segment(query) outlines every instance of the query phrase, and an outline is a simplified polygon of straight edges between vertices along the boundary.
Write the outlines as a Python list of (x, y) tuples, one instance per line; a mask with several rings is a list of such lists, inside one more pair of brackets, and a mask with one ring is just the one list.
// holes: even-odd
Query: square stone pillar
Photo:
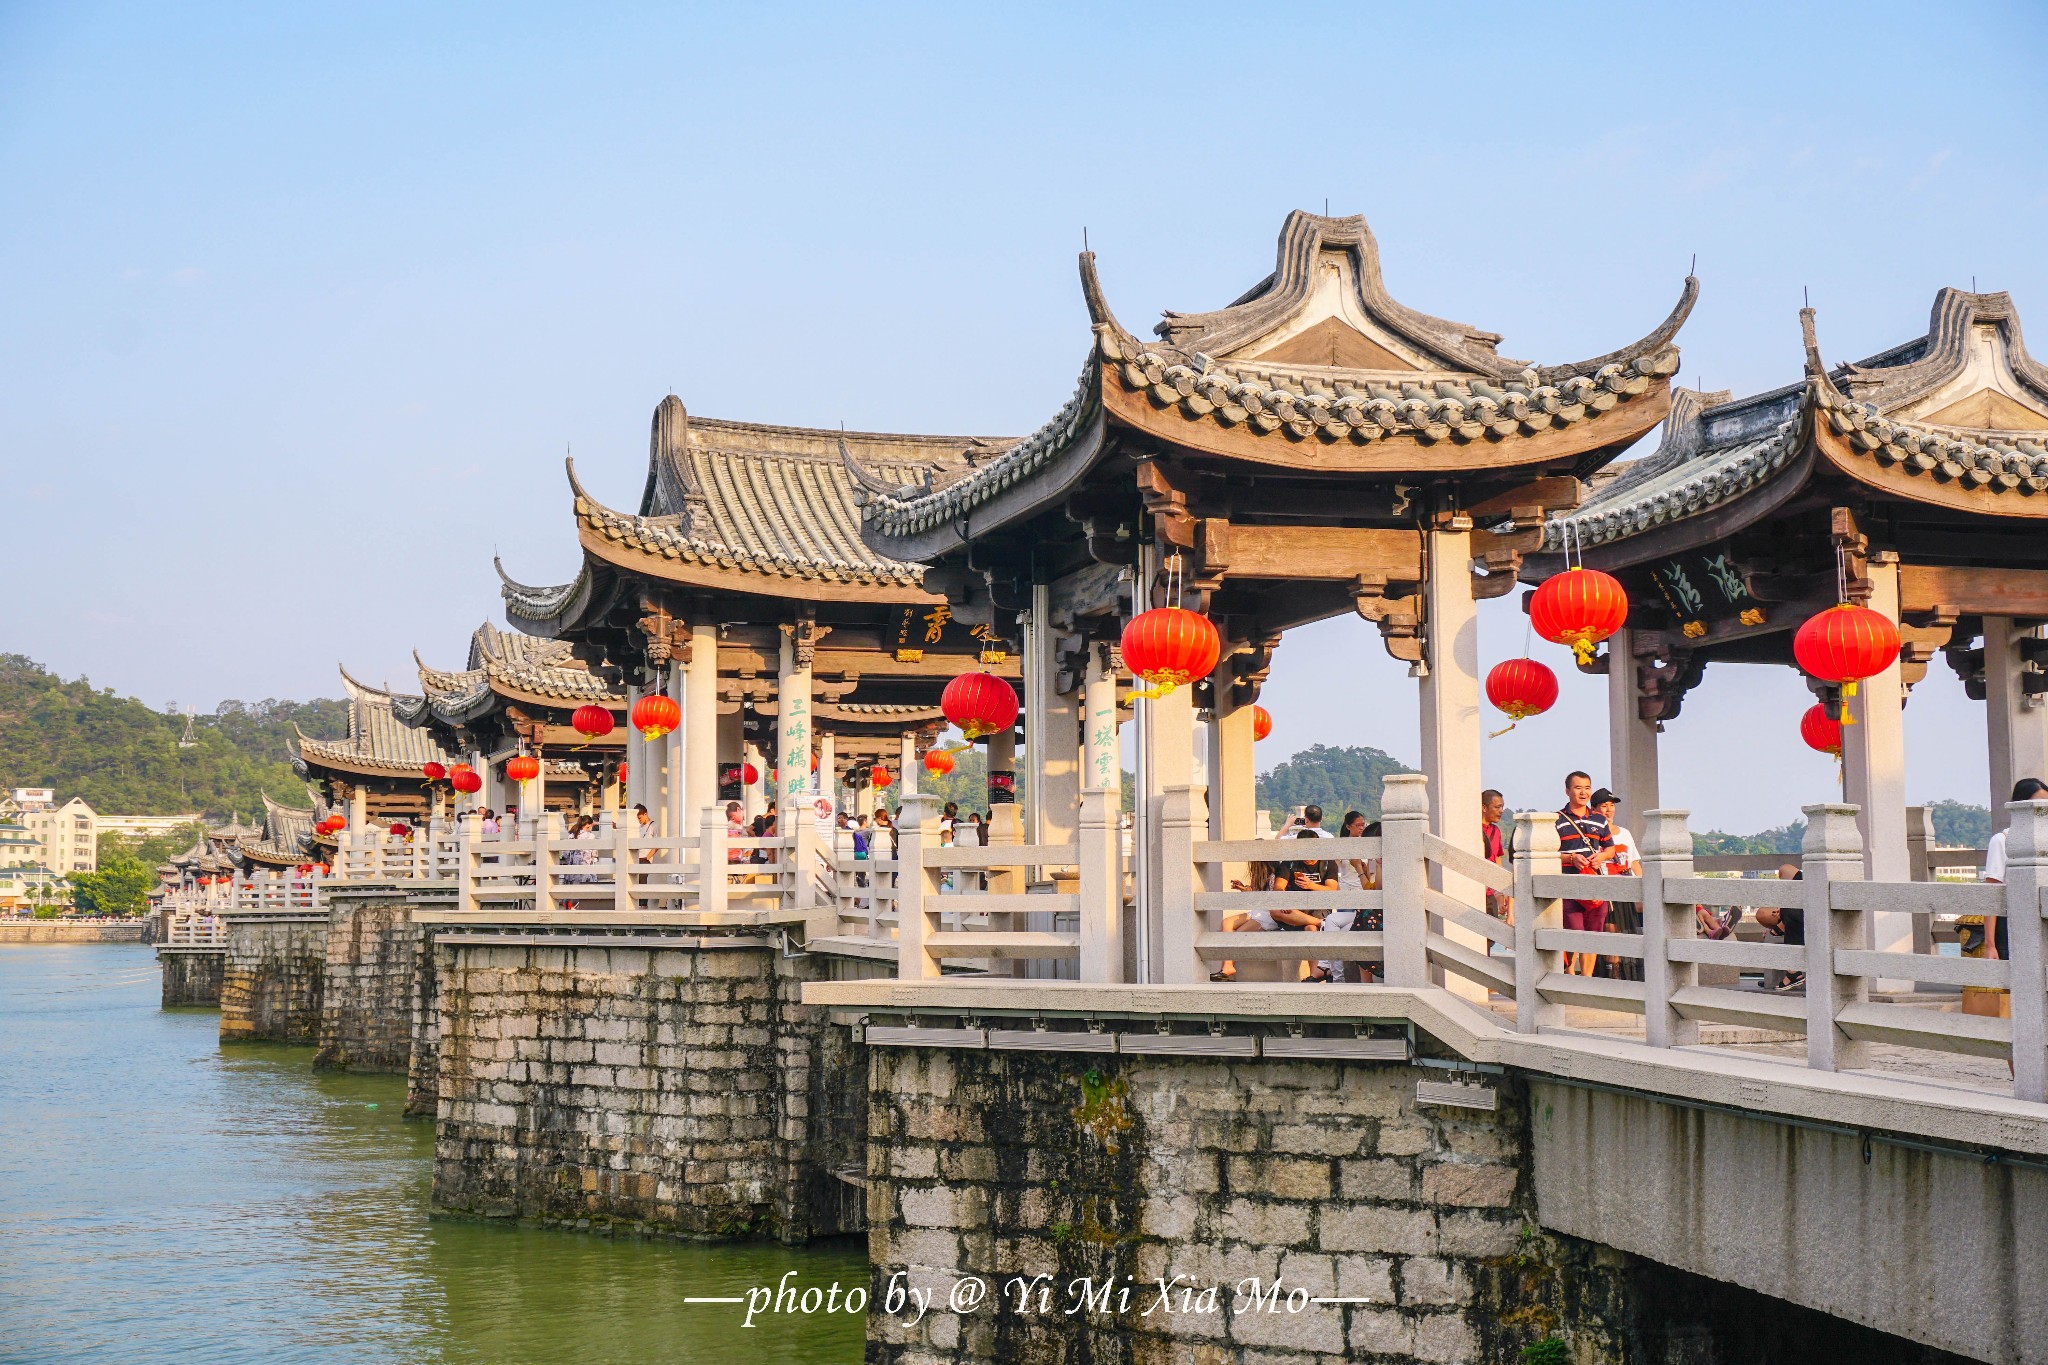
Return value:
[(1987, 616), (1983, 619), (1990, 801), (1994, 830), (2004, 828), (2014, 783), (2028, 777), (2048, 779), (2048, 703), (2048, 698), (2026, 695), (2022, 683), (2024, 665), (2023, 642), (2037, 637), (2038, 631), (2015, 622), (2012, 618)]
[(645, 689), (635, 685), (628, 685), (625, 695), (626, 714), (624, 758), (628, 767), (623, 800), (628, 810), (637, 805), (648, 804), (644, 794), (650, 760), (639, 732), (632, 724), (633, 709), (645, 694)]
[[(1896, 660), (1885, 671), (1860, 682), (1848, 710), (1856, 723), (1842, 727), (1845, 801), (1858, 808), (1857, 822), (1863, 845), (1866, 879), (1893, 882), (1910, 881), (1906, 821), (1903, 718), (1904, 690), (1900, 665)], [(1867, 571), (1873, 587), (1868, 607), (1897, 624), (1899, 607), (1897, 555), (1882, 551), (1871, 555)], [(1878, 948), (1890, 950), (1895, 936), (1880, 927)], [(1897, 937), (1909, 938), (1910, 923), (1901, 923)]]
[[(998, 771), (1008, 771), (1015, 777), (1017, 771), (1016, 760), (1016, 730), (1012, 727), (989, 734), (986, 740), (987, 770), (991, 775)], [(985, 791), (985, 807), (992, 813), (997, 808), (992, 786)], [(1019, 831), (1021, 843), (1022, 826), (1020, 822)]]
[(1117, 674), (1111, 659), (1111, 646), (1103, 641), (1089, 644), (1082, 698), (1085, 788), (1105, 792), (1109, 798), (1108, 807), (1118, 822), (1121, 818), (1121, 764), (1116, 690)]
[(715, 622), (699, 618), (690, 627), (690, 660), (685, 666), (687, 683), (683, 720), (684, 806), (686, 826), (700, 819), (704, 809), (716, 803), (719, 759), (718, 668), (718, 631)]
[[(1427, 779), (1429, 830), (1450, 844), (1478, 856), (1482, 855), (1480, 796), (1482, 790), (1477, 608), (1472, 589), (1470, 519), (1459, 517), (1445, 530), (1428, 531), (1423, 592), (1426, 673), (1420, 684), (1422, 764)], [(1432, 867), (1432, 880), (1446, 895), (1483, 911), (1484, 888), (1469, 879)], [(1483, 1001), (1485, 988), (1463, 976), (1438, 972), (1443, 984), (1454, 993)], [(1445, 924), (1445, 936), (1478, 952), (1487, 952), (1486, 940), (1469, 930)]]
[(919, 790), (920, 765), (917, 753), (917, 740), (914, 732), (906, 732), (899, 737), (897, 784), (899, 802), (904, 797), (917, 794)]
[(807, 804), (812, 780), (810, 764), (814, 725), (812, 707), (811, 656), (814, 626), (808, 620), (783, 627), (778, 688), (777, 766), (780, 778), (775, 795), (779, 814), (785, 831), (797, 807)]
[(769, 771), (773, 765), (757, 744), (750, 741), (743, 743), (741, 762), (743, 766), (752, 765), (757, 771), (757, 780), (749, 785), (743, 782), (742, 795), (743, 814), (748, 823), (764, 812), (769, 785)]
[[(661, 821), (664, 834), (670, 837), (681, 837), (688, 833), (697, 813), (689, 808), (686, 797), (686, 733), (681, 731), (663, 736), (649, 747), (659, 753), (658, 771), (660, 783)], [(667, 695), (675, 702), (686, 729), (689, 712), (689, 687), (686, 667), (678, 661), (670, 665), (667, 677)]]
[(842, 803), (844, 792), (840, 780), (836, 747), (836, 736), (828, 732), (819, 735), (817, 756), (818, 766), (817, 790), (831, 799), (836, 812), (847, 808)]
[[(1251, 704), (1237, 705), (1227, 661), (1214, 676), (1214, 720), (1208, 728), (1209, 838), (1220, 840), (1245, 840), (1257, 837), (1254, 827), (1256, 805), (1253, 726), (1254, 710)], [(1333, 829), (1342, 812), (1330, 812), (1327, 824)]]
[(1608, 785), (1620, 796), (1620, 821), (1632, 831), (1642, 831), (1645, 812), (1660, 808), (1658, 738), (1658, 722), (1641, 719), (1637, 666), (1633, 651), (1632, 632), (1624, 628), (1608, 640), (1608, 727), (1610, 754)]
[(1141, 985), (1162, 980), (1162, 954), (1168, 917), (1193, 919), (1192, 902), (1168, 903), (1171, 889), (1189, 886), (1189, 869), (1169, 869), (1162, 844), (1168, 812), (1168, 794), (1176, 789), (1193, 791), (1195, 713), (1191, 688), (1182, 686), (1161, 697), (1136, 702), (1140, 756), (1140, 785), (1136, 805), (1136, 840), (1144, 852), (1143, 876), (1138, 885), (1138, 963)]

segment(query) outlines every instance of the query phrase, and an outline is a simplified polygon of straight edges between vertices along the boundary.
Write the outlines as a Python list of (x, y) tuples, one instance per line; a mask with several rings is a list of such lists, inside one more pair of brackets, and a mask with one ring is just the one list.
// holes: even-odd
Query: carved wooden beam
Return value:
[(1420, 598), (1418, 593), (1402, 593), (1383, 576), (1368, 574), (1352, 578), (1349, 588), (1357, 615), (1378, 625), (1386, 651), (1395, 659), (1412, 665), (1423, 662), (1424, 648), (1420, 620)]
[(1135, 465), (1135, 481), (1146, 511), (1153, 515), (1156, 537), (1163, 544), (1191, 550), (1195, 543), (1195, 519), (1187, 507), (1187, 494), (1172, 482), (1156, 460), (1144, 459)]

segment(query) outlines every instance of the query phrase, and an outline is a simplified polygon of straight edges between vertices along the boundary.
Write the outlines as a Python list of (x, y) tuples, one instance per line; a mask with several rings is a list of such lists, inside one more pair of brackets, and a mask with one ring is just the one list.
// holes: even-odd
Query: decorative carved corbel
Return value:
[(642, 649), (648, 668), (657, 670), (673, 660), (688, 664), (692, 657), (691, 635), (687, 623), (675, 617), (664, 606), (643, 599), (643, 615), (634, 623), (644, 639)]
[(1960, 616), (1958, 609), (1952, 606), (1937, 605), (1930, 611), (1905, 614), (1900, 623), (1901, 648), (1900, 659), (1902, 681), (1907, 693), (1924, 678), (1928, 667), (1937, 652), (1946, 652), (1953, 641)]
[(1708, 658), (1702, 653), (1673, 647), (1654, 633), (1646, 632), (1633, 638), (1632, 658), (1626, 661), (1608, 660), (1608, 667), (1634, 666), (1638, 717), (1643, 720), (1661, 723), (1676, 719), (1680, 713), (1685, 695), (1703, 680)]
[(1397, 595), (1398, 587), (1392, 592), (1384, 575), (1362, 575), (1351, 580), (1349, 588), (1358, 616), (1378, 624), (1387, 653), (1394, 659), (1414, 666), (1424, 661), (1424, 644), (1421, 627), (1419, 594)]
[(1847, 600), (1867, 606), (1872, 593), (1872, 585), (1868, 572), (1869, 541), (1867, 536), (1861, 533), (1853, 509), (1837, 506), (1830, 510), (1830, 540), (1841, 555)]
[(795, 621), (782, 623), (780, 629), (791, 641), (794, 666), (806, 670), (812, 666), (817, 645), (832, 628), (828, 626), (822, 626), (817, 622), (814, 612), (807, 611)]
[(1188, 510), (1186, 493), (1171, 482), (1156, 460), (1143, 458), (1135, 466), (1135, 482), (1146, 511), (1153, 515), (1156, 535), (1161, 543), (1191, 550), (1195, 544), (1196, 519)]
[(1283, 638), (1277, 632), (1257, 636), (1228, 660), (1233, 679), (1233, 705), (1241, 708), (1255, 703), (1270, 672), (1273, 653)]

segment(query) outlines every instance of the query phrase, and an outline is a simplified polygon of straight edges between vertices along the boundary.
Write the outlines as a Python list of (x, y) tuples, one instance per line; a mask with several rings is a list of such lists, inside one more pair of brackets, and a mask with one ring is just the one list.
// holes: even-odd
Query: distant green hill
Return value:
[(0, 654), (0, 790), (19, 786), (56, 788), (62, 800), (78, 795), (101, 813), (150, 815), (198, 810), (211, 819), (258, 815), (263, 793), (297, 806), (305, 803), (304, 785), (289, 768), (294, 748), (293, 721), (311, 735), (332, 738), (346, 734), (346, 705), (338, 700), (221, 702), (215, 713), (195, 718), (192, 748), (179, 747), (186, 719), (159, 713), (138, 700), (93, 687), (87, 679), (63, 680), (23, 655)]
[(1334, 747), (1319, 744), (1295, 754), (1256, 779), (1257, 808), (1285, 813), (1300, 805), (1317, 804), (1324, 808), (1326, 824), (1335, 829), (1347, 810), (1358, 809), (1371, 821), (1381, 818), (1382, 781), (1388, 775), (1415, 771), (1379, 749), (1365, 746)]
[[(1801, 849), (1807, 824), (1802, 820), (1752, 835), (1735, 835), (1717, 831), (1696, 831), (1693, 835), (1694, 854), (1771, 854), (1798, 855)], [(1952, 848), (1984, 848), (1991, 834), (1990, 809), (1953, 800), (1941, 800), (1927, 804), (1937, 846)]]

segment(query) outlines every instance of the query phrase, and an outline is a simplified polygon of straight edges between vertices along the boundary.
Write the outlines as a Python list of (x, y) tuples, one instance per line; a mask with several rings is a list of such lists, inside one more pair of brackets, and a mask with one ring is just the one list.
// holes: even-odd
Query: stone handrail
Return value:
[[(1867, 1067), (1873, 1043), (2012, 1059), (2017, 1097), (2048, 1100), (2048, 979), (2043, 976), (2042, 887), (2048, 880), (2048, 803), (2012, 803), (2007, 883), (1865, 882), (1855, 807), (1836, 804), (1806, 806), (1807, 833), (1797, 882), (1696, 876), (1684, 811), (1655, 810), (1645, 816), (1639, 873), (1632, 876), (1575, 876), (1560, 873), (1554, 813), (1534, 812), (1517, 816), (1516, 1000), (1518, 1029), (1526, 1033), (1562, 1026), (1566, 1004), (1642, 1013), (1650, 1046), (1677, 1047), (1697, 1043), (1701, 1022), (1733, 1023), (1805, 1035), (1808, 1065), (1830, 1071)], [(2012, 962), (1912, 952), (1914, 919), (1948, 915), (2008, 919)], [(1700, 937), (1695, 905), (1787, 909), (1803, 915), (1804, 944), (1772, 944)], [(1873, 997), (1887, 981), (2009, 990), (2011, 1018), (1944, 1012)], [(1585, 933), (1561, 928), (1565, 899), (1634, 901), (1642, 907), (1641, 934)], [(1806, 974), (1804, 998), (1700, 984), (1698, 970), (1703, 964)], [(1562, 961), (1569, 952), (1641, 961), (1641, 982), (1564, 975)]]

